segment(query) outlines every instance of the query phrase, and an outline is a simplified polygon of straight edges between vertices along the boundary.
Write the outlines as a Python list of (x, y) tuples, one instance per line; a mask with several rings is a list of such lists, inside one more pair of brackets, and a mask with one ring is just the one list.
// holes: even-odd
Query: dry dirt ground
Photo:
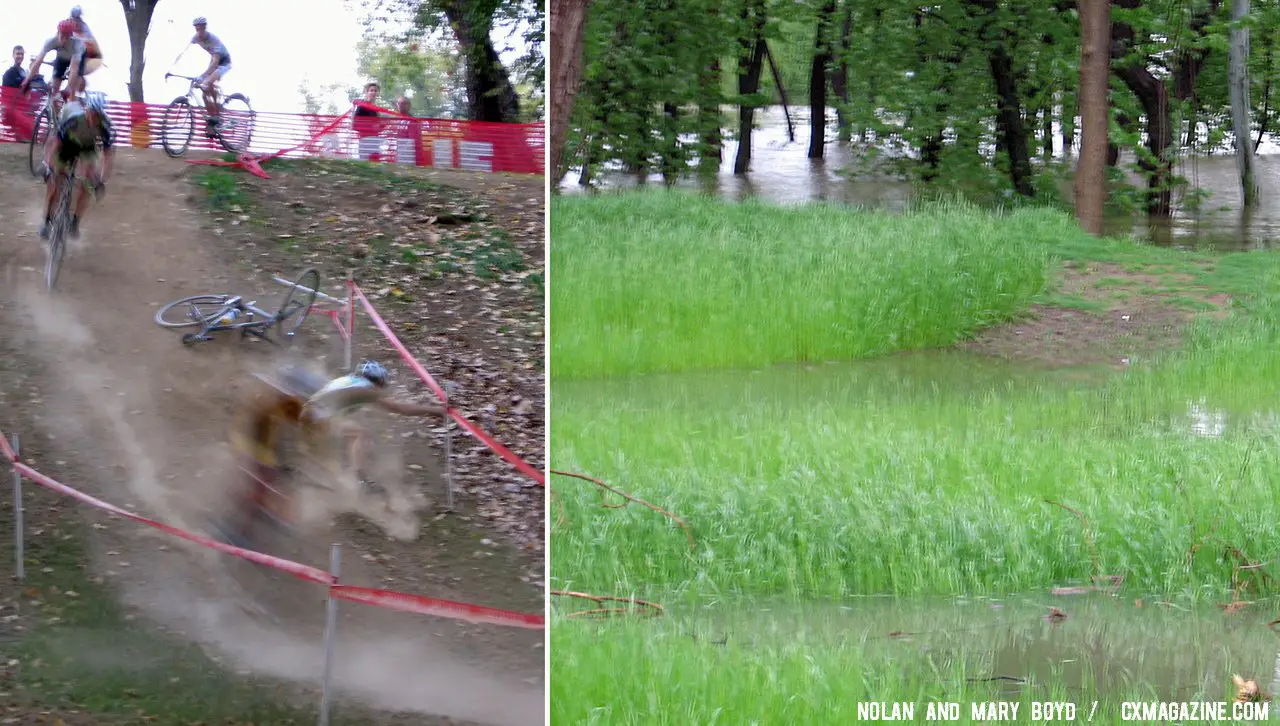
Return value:
[[(187, 529), (207, 532), (207, 516), (219, 507), (231, 467), (224, 442), (234, 397), (247, 373), (271, 360), (273, 345), (227, 338), (190, 349), (151, 319), (160, 305), (188, 294), (229, 291), (273, 305), (284, 295), (269, 274), (293, 278), (305, 263), (329, 275), (324, 290), (339, 295), (341, 271), (351, 267), (391, 325), (430, 371), (455, 384), (454, 405), (535, 466), (542, 469), (543, 411), (540, 290), (519, 293), (525, 276), (542, 271), (542, 180), (435, 173), (435, 182), (472, 188), (470, 192), (377, 182), (377, 174), (327, 176), (322, 167), (283, 168), (268, 181), (231, 171), (198, 189), (198, 169), (154, 151), (121, 150), (107, 197), (90, 213), (52, 296), (41, 288), (43, 252), (36, 234), (38, 187), (25, 168), (25, 148), (9, 145), (0, 156), (0, 431), (21, 433), (30, 465), (95, 496)], [(443, 509), (443, 425), (368, 415), (363, 423), (380, 434), (369, 477), (424, 504), (419, 516), (346, 513), (332, 527), (322, 518), (279, 545), (277, 554), (327, 569), (329, 541), (343, 544), (342, 581), (529, 612), (542, 612), (542, 491), (462, 433), (452, 439), (460, 494), (455, 512)], [(311, 699), (322, 669), (323, 589), (57, 498), (29, 483), (26, 488), (27, 534), (34, 551), (50, 541), (82, 537), (91, 556), (83, 575), (116, 595), (129, 621), (192, 643), (217, 662), (279, 684), (280, 700)], [(543, 723), (543, 632), (474, 625), (344, 603), (340, 608), (334, 683), (353, 723)], [(465, 262), (477, 247), (464, 241), (447, 252), (432, 249), (477, 225), (504, 241), (501, 265), (439, 265), (429, 270), (390, 269), (377, 236), (367, 249), (359, 221), (397, 219), (388, 202), (464, 218), (405, 221), (391, 241), (420, 234), (425, 256)], [(63, 585), (8, 593), (0, 636), (57, 627), (50, 600), (74, 598)], [(105, 670), (138, 668), (139, 654), (57, 631), (44, 637), (69, 659)], [(112, 723), (111, 717), (50, 709), (35, 688), (0, 690), (14, 722), (85, 723)], [(308, 319), (294, 354), (333, 364), (338, 341), (327, 318)], [(361, 315), (355, 355), (395, 362), (379, 335)], [(412, 398), (428, 396), (404, 366), (394, 365), (394, 384)], [(81, 564), (28, 561), (28, 583)], [(350, 228), (306, 244), (316, 222)], [(211, 214), (201, 208), (205, 194), (232, 194)], [(0, 685), (15, 681), (14, 668), (40, 666), (9, 660)], [(13, 575), (10, 550), (4, 549), (2, 575)], [(252, 204), (256, 218), (235, 209)]]
[(973, 339), (959, 344), (960, 349), (1027, 363), (1055, 367), (1089, 365), (1128, 366), (1135, 358), (1179, 347), (1190, 322), (1199, 314), (1222, 316), (1230, 310), (1231, 297), (1194, 285), (1190, 274), (1135, 272), (1118, 265), (1098, 262), (1071, 262), (1062, 266), (1058, 297), (1072, 300), (1075, 305), (1035, 304), (1022, 319), (979, 332)]

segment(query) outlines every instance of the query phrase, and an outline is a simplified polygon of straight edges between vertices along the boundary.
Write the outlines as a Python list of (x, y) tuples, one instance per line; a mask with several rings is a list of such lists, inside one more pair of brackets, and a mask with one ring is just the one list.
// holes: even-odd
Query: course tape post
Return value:
[(454, 408), (448, 405), (448, 397), (442, 388), (395, 335), (367, 298), (362, 289), (352, 281), (351, 283), (354, 295), (362, 304), (376, 326), (399, 353), (403, 359), (446, 406), (446, 411), (461, 427), (515, 467), (519, 471), (540, 485), (545, 487), (545, 475), (512, 452), (481, 429), (466, 419)]
[[(0, 445), (0, 450), (22, 476), (46, 488), (111, 513), (155, 528), (188, 541), (268, 567), (282, 571), (306, 581), (328, 586), (331, 596), (378, 607), (466, 621), (530, 629), (543, 629), (545, 621), (544, 615), (500, 610), (477, 605), (390, 591), (339, 585), (331, 573), (296, 562), (219, 542), (128, 511), (61, 483), (21, 462), (6, 441)], [(5, 438), (0, 431), (0, 442)]]
[[(225, 162), (258, 174), (252, 167), (262, 160), (283, 156), (341, 158), (456, 170), (543, 175), (545, 155), (545, 129), (542, 123), (516, 124), (410, 117), (358, 101), (343, 114), (331, 115), (255, 111), (251, 142), (238, 162)], [(121, 144), (142, 148), (161, 148), (168, 99), (161, 104), (110, 100), (106, 109)], [(0, 142), (26, 143), (32, 134), (33, 122), (44, 96), (39, 93), (26, 94), (15, 88), (0, 88)], [(195, 152), (223, 152), (217, 140), (205, 138), (198, 126), (189, 146)], [(378, 117), (352, 117), (352, 112), (358, 105), (377, 111)], [(182, 92), (175, 86), (173, 96)]]

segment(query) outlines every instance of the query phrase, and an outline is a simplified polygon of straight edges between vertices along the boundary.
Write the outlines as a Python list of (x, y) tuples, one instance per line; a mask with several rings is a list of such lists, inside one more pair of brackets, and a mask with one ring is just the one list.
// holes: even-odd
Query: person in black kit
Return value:
[(20, 87), (25, 79), (26, 74), (21, 65), (25, 57), (25, 52), (23, 46), (19, 45), (13, 48), (13, 53), (14, 65), (4, 73), (2, 83), (3, 87), (15, 88)]

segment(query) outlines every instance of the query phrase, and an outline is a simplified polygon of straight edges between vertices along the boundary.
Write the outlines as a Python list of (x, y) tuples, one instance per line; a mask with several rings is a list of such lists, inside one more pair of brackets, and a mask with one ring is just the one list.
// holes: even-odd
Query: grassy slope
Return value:
[[(1222, 255), (1181, 252), (1080, 236), (1061, 216), (1029, 213), (998, 247), (952, 239), (949, 232), (988, 233), (982, 222), (924, 215), (899, 221), (899, 238), (915, 234), (999, 259), (946, 265), (942, 244), (903, 245), (876, 225), (891, 224), (877, 215), (814, 209), (812, 226), (798, 221), (806, 212), (785, 212), (776, 228), (763, 220), (767, 210), (681, 200), (668, 204), (655, 194), (644, 198), (591, 200), (561, 216), (587, 260), (571, 260), (572, 245), (555, 248), (553, 370), (560, 385), (553, 400), (553, 466), (597, 475), (688, 519), (699, 541), (693, 554), (671, 523), (644, 509), (603, 510), (594, 491), (563, 485), (566, 520), (553, 528), (553, 576), (576, 590), (645, 595), (672, 605), (728, 605), (760, 598), (798, 600), (880, 593), (950, 595), (1037, 591), (1103, 574), (1125, 575), (1124, 596), (1226, 600), (1237, 562), (1222, 553), (1224, 542), (1264, 562), (1280, 545), (1280, 515), (1270, 475), (1280, 464), (1270, 407), (1280, 373), (1280, 300), (1274, 294), (1280, 255), (1268, 252)], [(805, 285), (799, 265), (779, 267), (785, 249), (804, 251), (824, 229), (855, 239), (849, 257), (861, 261), (887, 249), (894, 264), (844, 264), (827, 298), (863, 311), (886, 285), (891, 297), (912, 283), (915, 305), (902, 315), (858, 325), (862, 342), (827, 351), (833, 359), (889, 350), (897, 328), (933, 330), (938, 345), (1034, 301), (1054, 301), (1053, 283), (1015, 286), (1017, 301), (994, 316), (993, 285), (957, 285), (969, 268), (997, 270), (985, 280), (1037, 279), (1055, 259), (1111, 262), (1138, 273), (1180, 276), (1188, 290), (1230, 293), (1237, 303), (1227, 322), (1198, 324), (1185, 348), (1119, 377), (1084, 385), (1029, 379), (1005, 384), (974, 369), (939, 378), (850, 368), (797, 380), (785, 372), (590, 383), (564, 379), (720, 364), (691, 337), (676, 341), (648, 330), (683, 313), (628, 317), (604, 291), (628, 290), (642, 304), (679, 290), (690, 320), (708, 319), (707, 301), (732, 302), (733, 287), (694, 274), (707, 268)], [(1003, 697), (964, 679), (992, 675), (985, 645), (964, 650), (890, 649), (815, 639), (803, 629), (782, 629), (780, 647), (722, 647), (689, 638), (678, 621), (595, 626), (558, 617), (553, 628), (553, 713), (568, 723), (821, 722), (860, 699), (968, 699)], [(1170, 693), (1151, 667), (1138, 663), (1120, 680), (1103, 685), (1088, 674), (1070, 693), (1053, 677), (1029, 694), (1084, 703), (1102, 690), (1104, 721), (1124, 695)], [(820, 303), (796, 303), (781, 290), (722, 313), (738, 323), (758, 319), (769, 309), (798, 305), (823, 313)], [(693, 253), (727, 249), (733, 237), (761, 246), (768, 265), (739, 260), (692, 265)], [(1228, 429), (1220, 439), (1188, 436), (1188, 405), (1227, 411)], [(1205, 698), (1225, 700), (1234, 668), (1265, 678), (1267, 663), (1214, 664)], [(609, 346), (628, 341), (608, 324), (636, 324), (632, 335), (659, 347), (632, 366)], [(753, 366), (790, 358), (785, 345), (761, 356), (760, 329), (738, 329), (750, 353), (733, 362)], [(966, 292), (978, 314), (918, 321), (946, 307), (955, 289)], [(1266, 596), (1274, 565), (1250, 575), (1243, 599)], [(1076, 517), (1044, 500), (1061, 502), (1088, 517), (1088, 531)], [(788, 324), (762, 336), (784, 339)], [(830, 262), (807, 268), (822, 278)], [(642, 285), (631, 269), (650, 270)]]

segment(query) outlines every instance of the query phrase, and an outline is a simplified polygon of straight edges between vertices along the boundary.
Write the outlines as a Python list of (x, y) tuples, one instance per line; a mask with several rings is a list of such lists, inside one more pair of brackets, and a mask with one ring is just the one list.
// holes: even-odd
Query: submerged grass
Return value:
[(965, 205), (940, 205), (925, 212), (898, 215), (828, 206), (781, 208), (753, 202), (732, 205), (684, 193), (664, 192), (557, 199), (552, 217), (552, 264), (558, 280), (551, 286), (553, 325), (558, 331), (552, 343), (553, 374), (560, 379), (719, 367), (749, 367), (781, 362), (854, 358), (892, 351), (950, 344), (977, 328), (1007, 319), (1047, 286), (1049, 244), (1060, 237), (1082, 234), (1062, 217), (1048, 212), (1020, 211), (1000, 219)]
[(994, 615), (990, 603), (936, 604), (924, 613), (906, 613), (894, 605), (894, 615), (857, 616), (860, 611), (889, 609), (861, 601), (841, 615), (750, 612), (684, 614), (658, 621), (599, 624), (559, 619), (552, 629), (551, 719), (555, 723), (602, 724), (832, 724), (866, 720), (859, 703), (911, 704), (914, 718), (897, 720), (924, 723), (929, 703), (958, 702), (960, 723), (988, 723), (998, 719), (974, 718), (973, 705), (999, 701), (1019, 704), (1017, 722), (1032, 722), (1032, 702), (1070, 703), (1076, 706), (1075, 722), (1119, 723), (1122, 701), (1229, 701), (1235, 696), (1231, 674), (1260, 679), (1264, 688), (1275, 660), (1274, 641), (1264, 622), (1228, 623), (1196, 613), (1172, 615), (1102, 606), (1054, 625), (1039, 619), (1045, 608), (1009, 607)]
[[(576, 482), (558, 487), (565, 519), (552, 526), (553, 587), (658, 599), (678, 614), (695, 606), (768, 600), (792, 603), (873, 595), (944, 596), (1037, 592), (1103, 575), (1123, 575), (1123, 597), (1185, 602), (1265, 599), (1277, 591), (1280, 511), (1271, 474), (1280, 467), (1280, 417), (1272, 412), (1280, 362), (1280, 253), (1187, 253), (1081, 236), (1066, 216), (1023, 211), (998, 220), (959, 206), (894, 217), (824, 208), (741, 207), (662, 193), (557, 202), (553, 294), (552, 466), (592, 474), (685, 518), (698, 542), (694, 550), (671, 522), (642, 507), (604, 509), (595, 490)], [(561, 618), (552, 621), (552, 720), (570, 723), (825, 723), (855, 720), (857, 700), (956, 700), (997, 698), (970, 678), (997, 676), (992, 643), (888, 648), (859, 637), (795, 630), (750, 645), (691, 637), (680, 615), (668, 619), (599, 625)], [(855, 358), (947, 342), (1036, 302), (1057, 301), (1088, 309), (1097, 302), (1058, 293), (1051, 270), (1061, 261), (1102, 262), (1155, 278), (1189, 304), (1216, 292), (1233, 296), (1233, 311), (1225, 321), (1199, 320), (1183, 350), (1167, 352), (1121, 375), (1027, 371), (947, 351), (832, 364), (765, 367), (784, 361)], [(1039, 691), (1000, 698), (1086, 701), (1080, 693), (1103, 693), (1099, 722), (1117, 720), (1119, 700), (1156, 700), (1169, 679), (1140, 658), (1123, 666), (1121, 679), (1044, 673)], [(1229, 700), (1231, 663), (1214, 663), (1209, 677), (1176, 700)], [(1233, 549), (1262, 567), (1243, 570)], [(697, 370), (755, 366), (753, 371)], [(1255, 662), (1245, 675), (1269, 672)]]

